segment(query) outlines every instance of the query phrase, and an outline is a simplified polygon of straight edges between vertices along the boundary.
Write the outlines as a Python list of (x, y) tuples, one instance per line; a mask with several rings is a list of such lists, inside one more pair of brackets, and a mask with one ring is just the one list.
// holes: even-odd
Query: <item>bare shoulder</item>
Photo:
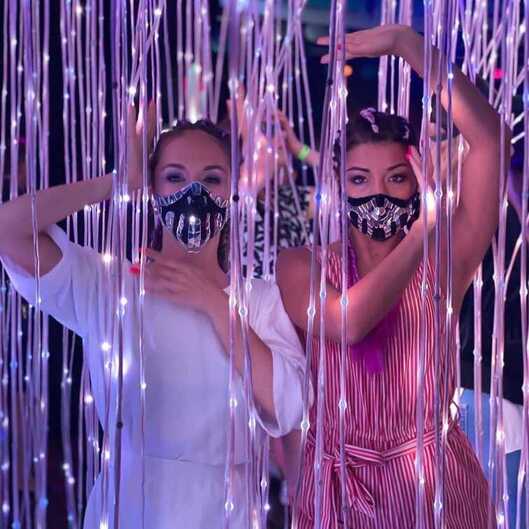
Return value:
[(303, 246), (301, 247), (288, 248), (281, 250), (278, 256), (278, 266), (289, 266), (291, 263), (310, 262), (311, 250)]
[(283, 288), (292, 286), (292, 282), (297, 280), (310, 272), (311, 250), (303, 246), (295, 248), (288, 248), (280, 252), (277, 261), (277, 280), (279, 288)]
[(311, 255), (311, 250), (306, 247), (298, 247), (294, 248), (289, 248), (281, 251), (278, 256), (277, 266), (278, 280), (281, 281), (281, 278), (289, 277), (294, 271), (298, 273), (306, 267), (310, 269)]

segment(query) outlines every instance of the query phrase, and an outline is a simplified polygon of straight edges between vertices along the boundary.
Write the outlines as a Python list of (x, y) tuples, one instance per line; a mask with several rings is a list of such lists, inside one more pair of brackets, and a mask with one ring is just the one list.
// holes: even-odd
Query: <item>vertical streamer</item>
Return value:
[[(425, 358), (428, 339), (428, 332), (425, 319), (426, 309), (426, 300), (429, 258), (428, 234), (425, 229), (423, 244), (422, 277), (421, 286), (422, 306), (419, 332), (417, 382), (417, 400), (416, 417), (417, 441), (415, 465), (416, 469), (416, 529), (423, 529), (427, 527), (426, 514), (425, 482), (426, 478), (425, 473), (424, 426), (425, 410)], [(430, 83), (432, 60), (431, 54), (432, 32), (432, 0), (424, 0), (424, 78), (423, 85), (422, 150), (423, 154), (429, 152), (428, 122), (430, 113)], [(428, 156), (422, 156), (422, 172), (426, 175), (430, 169)], [(427, 197), (427, 189), (422, 189), (421, 204), (426, 208), (425, 215), (427, 215), (428, 206)]]

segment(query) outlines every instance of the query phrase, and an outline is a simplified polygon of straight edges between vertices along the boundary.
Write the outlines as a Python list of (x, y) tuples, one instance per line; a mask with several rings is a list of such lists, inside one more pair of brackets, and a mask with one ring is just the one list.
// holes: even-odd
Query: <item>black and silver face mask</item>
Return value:
[(397, 234), (401, 230), (407, 233), (414, 221), (419, 217), (420, 209), (420, 194), (416, 193), (407, 200), (399, 199), (386, 195), (380, 194), (359, 198), (348, 198), (349, 208), (349, 217), (353, 226), (372, 239), (378, 241), (384, 241)]
[(199, 182), (193, 182), (179, 191), (167, 196), (153, 195), (154, 210), (162, 223), (189, 252), (198, 252), (206, 245), (208, 241), (222, 230), (228, 218), (228, 200), (213, 196), (207, 188)]

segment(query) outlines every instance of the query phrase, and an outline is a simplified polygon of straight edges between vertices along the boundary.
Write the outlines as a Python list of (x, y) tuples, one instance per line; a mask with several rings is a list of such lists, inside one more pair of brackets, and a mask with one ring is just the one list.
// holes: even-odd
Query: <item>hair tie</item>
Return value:
[(375, 134), (379, 134), (379, 128), (377, 124), (376, 123), (375, 114), (373, 114), (377, 111), (373, 108), (371, 107), (364, 109), (360, 111), (360, 116), (364, 119), (370, 123), (372, 130)]

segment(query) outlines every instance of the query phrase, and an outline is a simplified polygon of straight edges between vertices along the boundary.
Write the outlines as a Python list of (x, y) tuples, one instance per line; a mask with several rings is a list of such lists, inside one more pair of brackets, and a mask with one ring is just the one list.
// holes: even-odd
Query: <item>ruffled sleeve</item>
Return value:
[[(62, 254), (61, 259), (52, 270), (40, 277), (39, 286), (40, 307), (42, 311), (52, 316), (62, 324), (84, 338), (89, 334), (91, 326), (97, 323), (100, 315), (99, 310), (109, 298), (109, 289), (105, 288), (108, 272), (100, 254), (91, 248), (81, 246), (70, 241), (65, 232), (56, 224), (47, 229), (48, 234), (60, 249)], [(2, 258), (2, 263), (16, 291), (31, 305), (35, 305), (37, 285), (36, 278), (8, 258)]]
[(302, 348), (297, 334), (284, 309), (278, 287), (274, 285), (261, 280), (253, 280), (252, 293), (250, 300), (249, 322), (251, 327), (267, 347), (271, 350), (273, 358), (273, 393), (275, 413), (275, 422), (270, 422), (259, 416), (259, 421), (268, 434), (274, 437), (280, 437), (295, 429), (299, 429), (301, 424), (303, 408), (303, 388), (306, 364), (304, 352)]

